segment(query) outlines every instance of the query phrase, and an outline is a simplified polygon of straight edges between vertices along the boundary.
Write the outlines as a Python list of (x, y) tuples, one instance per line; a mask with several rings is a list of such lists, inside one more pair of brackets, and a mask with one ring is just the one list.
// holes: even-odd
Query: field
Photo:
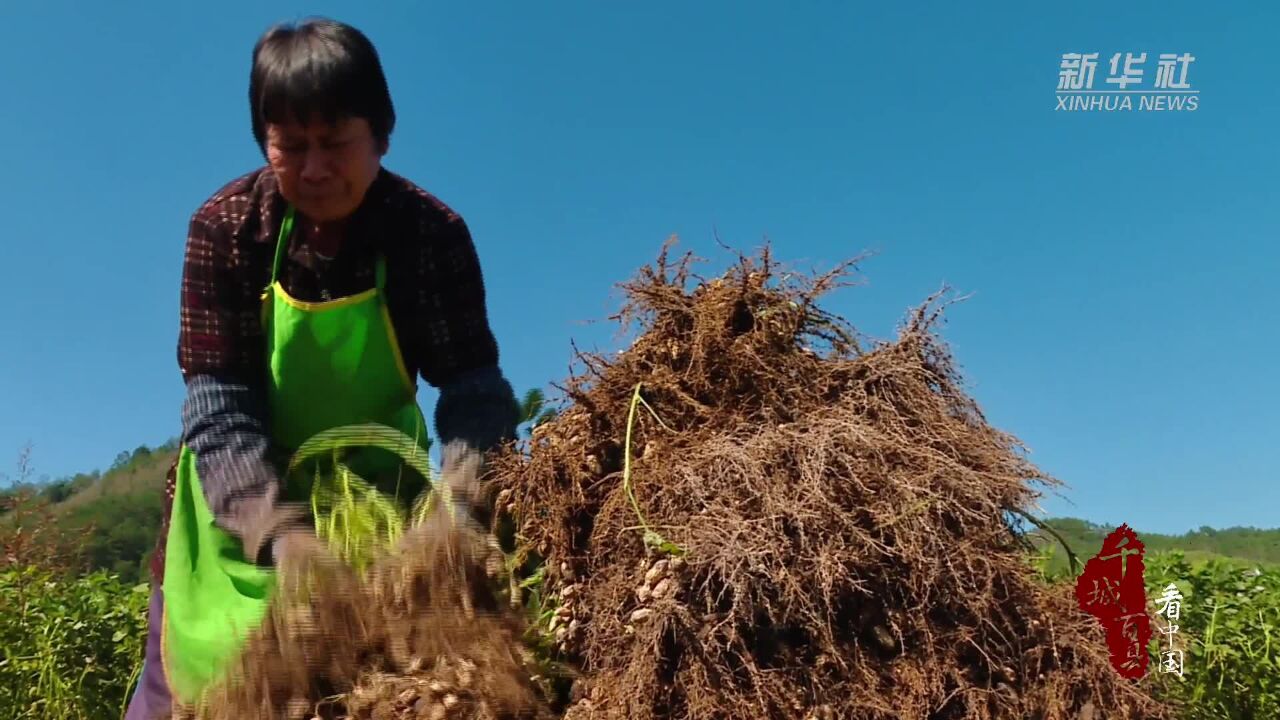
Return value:
[[(0, 571), (0, 596), (5, 598), (6, 613), (0, 614), (0, 718), (28, 719), (108, 720), (118, 718), (138, 668), (145, 629), (146, 585), (131, 585), (102, 570), (73, 577), (37, 568), (9, 566)], [(1147, 587), (1152, 609), (1166, 584), (1174, 582), (1185, 597), (1178, 636), (1179, 646), (1185, 649), (1185, 677), (1156, 673), (1162, 636), (1152, 646), (1152, 673), (1142, 683), (1157, 688), (1157, 695), (1184, 704), (1180, 717), (1190, 720), (1240, 720), (1280, 717), (1280, 656), (1277, 649), (1280, 620), (1280, 572), (1272, 567), (1259, 568), (1241, 559), (1216, 559), (1191, 563), (1181, 551), (1162, 551), (1148, 556)], [(1057, 573), (1045, 582), (1066, 583), (1070, 578)], [(1039, 557), (1029, 556), (1027, 561), (1043, 565)]]

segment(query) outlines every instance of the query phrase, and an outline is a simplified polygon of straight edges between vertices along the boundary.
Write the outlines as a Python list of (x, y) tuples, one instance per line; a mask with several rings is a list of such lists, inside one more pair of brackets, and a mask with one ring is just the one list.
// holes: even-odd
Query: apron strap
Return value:
[(291, 235), (292, 231), (295, 214), (295, 208), (289, 204), (282, 222), (276, 248), (272, 267), (270, 287), (277, 281), (278, 275), (289, 239)]

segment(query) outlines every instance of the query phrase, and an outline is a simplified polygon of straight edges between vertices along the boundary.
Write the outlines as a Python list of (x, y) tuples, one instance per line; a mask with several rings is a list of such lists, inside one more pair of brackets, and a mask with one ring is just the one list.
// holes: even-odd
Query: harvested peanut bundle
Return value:
[(934, 328), (941, 314), (936, 297), (912, 314), (893, 342), (873, 342), (818, 306), (818, 299), (848, 277), (848, 264), (820, 277), (780, 270), (766, 251), (710, 281), (693, 277), (690, 256), (670, 263), (666, 253), (624, 286), (625, 306), (616, 318), (636, 340), (617, 355), (579, 354), (580, 370), (565, 383), (566, 407), (535, 431), (528, 452), (510, 452), (497, 460), (493, 487), (503, 521), (516, 526), (517, 555), (540, 565), (536, 590), (545, 620), (540, 627), (562, 658), (580, 670), (566, 717), (683, 720), (790, 718), (1064, 719), (1169, 717), (1169, 710), (1114, 673), (1100, 635), (1070, 597), (1037, 582), (1008, 513), (1030, 511), (1039, 490), (1056, 483), (1029, 462), (1016, 439), (992, 427), (969, 396)]

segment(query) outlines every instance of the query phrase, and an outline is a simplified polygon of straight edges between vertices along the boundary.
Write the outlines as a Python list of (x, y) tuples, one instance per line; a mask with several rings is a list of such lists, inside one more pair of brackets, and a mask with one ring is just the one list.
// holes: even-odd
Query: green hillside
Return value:
[[(1135, 528), (1148, 553), (1176, 550), (1183, 552), (1187, 560), (1193, 564), (1212, 559), (1221, 559), (1235, 564), (1259, 567), (1280, 567), (1280, 529), (1262, 529), (1246, 527), (1219, 529), (1203, 527), (1197, 530), (1179, 535), (1147, 533)], [(1096, 554), (1101, 547), (1103, 540), (1117, 526), (1103, 525), (1076, 518), (1062, 517), (1048, 519), (1043, 522), (1054, 530), (1078, 557), (1081, 563)], [(1030, 536), (1034, 545), (1044, 554), (1050, 555), (1047, 570), (1052, 574), (1066, 573), (1069, 562), (1059, 542), (1046, 532), (1037, 529)]]
[(5, 499), (23, 498), (28, 506), (39, 505), (51, 515), (61, 531), (56, 541), (64, 546), (59, 549), (68, 554), (78, 550), (87, 568), (112, 571), (127, 583), (146, 579), (146, 566), (155, 545), (163, 510), (163, 493), (166, 474), (176, 454), (176, 442), (172, 441), (154, 450), (143, 446), (129, 453), (122, 453), (107, 472), (94, 471), (42, 484), (22, 484), (0, 492), (0, 509), (8, 505)]

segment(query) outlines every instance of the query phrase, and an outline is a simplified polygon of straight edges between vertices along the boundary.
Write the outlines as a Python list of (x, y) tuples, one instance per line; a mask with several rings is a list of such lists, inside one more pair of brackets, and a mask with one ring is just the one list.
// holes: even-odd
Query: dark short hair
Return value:
[(375, 139), (385, 148), (395, 123), (395, 114), (387, 84), (377, 52), (370, 40), (354, 27), (326, 18), (312, 18), (297, 24), (287, 23), (274, 26), (264, 33), (254, 47), (249, 93), (254, 137), (265, 154), (266, 124), (293, 121), (308, 122), (317, 117), (331, 123), (345, 117), (361, 117), (368, 121)]

